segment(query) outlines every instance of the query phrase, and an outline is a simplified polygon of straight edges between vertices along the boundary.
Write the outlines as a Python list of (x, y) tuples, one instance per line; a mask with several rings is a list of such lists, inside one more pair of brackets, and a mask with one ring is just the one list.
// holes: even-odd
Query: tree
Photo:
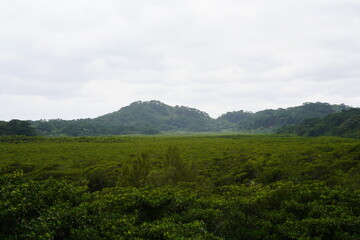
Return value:
[(36, 135), (35, 130), (28, 121), (23, 121), (15, 119), (12, 120), (8, 122), (0, 122), (0, 135), (19, 135), (32, 136)]
[(150, 169), (150, 163), (148, 155), (144, 153), (140, 153), (142, 154), (135, 160), (130, 163), (130, 165), (124, 167), (123, 174), (122, 178), (119, 180), (121, 185), (139, 187), (147, 185), (146, 184)]
[(180, 157), (180, 153), (178, 148), (176, 146), (172, 145), (167, 148), (165, 155), (165, 170), (168, 177), (170, 183), (174, 183), (175, 184), (180, 181), (184, 180), (186, 176), (186, 167), (183, 161)]

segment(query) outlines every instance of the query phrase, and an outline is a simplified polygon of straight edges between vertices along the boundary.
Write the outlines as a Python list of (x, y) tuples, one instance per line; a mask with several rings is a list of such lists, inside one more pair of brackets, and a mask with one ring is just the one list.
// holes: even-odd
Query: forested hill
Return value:
[(245, 111), (229, 112), (216, 119), (211, 118), (208, 114), (200, 110), (183, 106), (170, 106), (158, 101), (137, 101), (112, 113), (107, 114), (93, 119), (63, 120), (59, 119), (53, 120), (48, 120), (32, 121), (31, 124), (36, 130), (37, 134), (47, 136), (89, 136), (110, 135), (133, 134), (157, 134), (163, 132), (201, 132), (238, 131), (248, 130), (274, 132), (279, 128), (284, 126), (296, 124), (308, 118), (321, 118), (333, 113), (339, 112), (344, 109), (349, 108), (345, 105), (331, 105), (327, 103), (305, 103), (300, 106), (283, 109), (271, 110), (265, 110), (254, 113)]
[(331, 136), (340, 136), (349, 137), (360, 138), (360, 108), (353, 108), (345, 110), (339, 113), (331, 114), (323, 118), (319, 119), (313, 118), (307, 119), (300, 123), (292, 126), (286, 126), (279, 130), (279, 133), (291, 133), (300, 135), (305, 136), (320, 136), (324, 135)]
[(38, 121), (32, 122), (40, 135), (51, 136), (57, 136), (61, 135), (70, 136), (85, 136), (108, 135), (135, 134), (157, 134), (164, 131), (207, 132), (217, 130), (216, 126), (216, 120), (211, 118), (208, 114), (197, 109), (181, 106), (177, 106), (173, 107), (165, 104), (159, 101), (151, 100), (153, 101), (137, 101), (115, 112), (111, 113), (92, 119), (83, 119), (68, 121), (60, 120)]
[(241, 111), (231, 112), (224, 114), (218, 118), (218, 120), (228, 124), (233, 130), (259, 130), (263, 129), (269, 131), (277, 129), (280, 127), (297, 124), (301, 122), (305, 119), (312, 118), (322, 118), (330, 114), (336, 113), (348, 108), (350, 108), (344, 104), (338, 105), (333, 105), (326, 103), (317, 102), (315, 103), (304, 103), (303, 105), (284, 109), (280, 108), (276, 110), (270, 109), (265, 110), (254, 113)]
[(138, 101), (133, 103), (128, 106), (122, 108), (118, 111), (98, 117), (94, 121), (111, 125), (114, 124), (123, 124), (137, 128), (148, 129), (156, 129), (156, 131), (180, 131), (201, 132), (205, 132), (214, 130), (215, 120), (211, 118), (208, 114), (197, 109), (183, 106), (177, 106), (173, 107), (165, 104), (159, 101), (152, 100), (147, 102)]
[(3, 135), (19, 135), (32, 136), (36, 135), (36, 133), (34, 127), (31, 126), (30, 122), (26, 121), (16, 120), (18, 119), (14, 119), (8, 122), (2, 121), (0, 121), (0, 136)]

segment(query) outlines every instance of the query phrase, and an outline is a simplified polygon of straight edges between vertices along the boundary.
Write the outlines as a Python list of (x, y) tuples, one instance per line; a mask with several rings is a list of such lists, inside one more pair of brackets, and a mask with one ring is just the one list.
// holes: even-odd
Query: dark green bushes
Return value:
[(0, 239), (235, 239), (359, 239), (360, 225), (360, 145), (357, 139), (283, 137), (279, 136), (171, 137), (83, 138), (34, 138), (30, 137), (12, 138), (0, 144), (1, 171), (0, 176)]
[(295, 184), (291, 182), (283, 182), (266, 186), (258, 185), (249, 187), (244, 185), (230, 185), (219, 188), (217, 193), (209, 193), (205, 195), (193, 188), (183, 187), (132, 188), (108, 188), (98, 192), (90, 193), (86, 187), (75, 186), (63, 181), (50, 180), (35, 182), (25, 179), (21, 173), (20, 172), (0, 176), (0, 239), (231, 239), (358, 239), (360, 230), (360, 192), (337, 188), (330, 188), (321, 183), (307, 184)]

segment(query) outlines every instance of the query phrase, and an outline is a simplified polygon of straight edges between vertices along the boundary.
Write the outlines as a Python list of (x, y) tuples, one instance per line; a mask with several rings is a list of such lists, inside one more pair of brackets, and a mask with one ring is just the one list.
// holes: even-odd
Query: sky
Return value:
[(56, 118), (67, 119), (91, 118), (115, 111), (135, 101), (159, 100), (171, 106), (182, 105), (199, 109), (215, 117), (227, 112), (241, 110), (256, 112), (260, 110), (283, 108), (300, 105), (305, 102), (327, 102), (333, 104), (343, 104), (360, 107), (360, 0), (190, 0), (75, 0), (0, 0), (0, 120), (20, 119), (25, 120), (52, 119)]

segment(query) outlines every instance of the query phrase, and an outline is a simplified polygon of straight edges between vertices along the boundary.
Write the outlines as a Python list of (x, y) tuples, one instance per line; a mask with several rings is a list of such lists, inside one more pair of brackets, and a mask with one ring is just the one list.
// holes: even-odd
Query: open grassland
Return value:
[(360, 140), (330, 137), (308, 138), (303, 137), (272, 135), (210, 135), (206, 136), (134, 136), (65, 138), (21, 137), (13, 136), (0, 138), (1, 187), (0, 192), (0, 239), (360, 239)]

